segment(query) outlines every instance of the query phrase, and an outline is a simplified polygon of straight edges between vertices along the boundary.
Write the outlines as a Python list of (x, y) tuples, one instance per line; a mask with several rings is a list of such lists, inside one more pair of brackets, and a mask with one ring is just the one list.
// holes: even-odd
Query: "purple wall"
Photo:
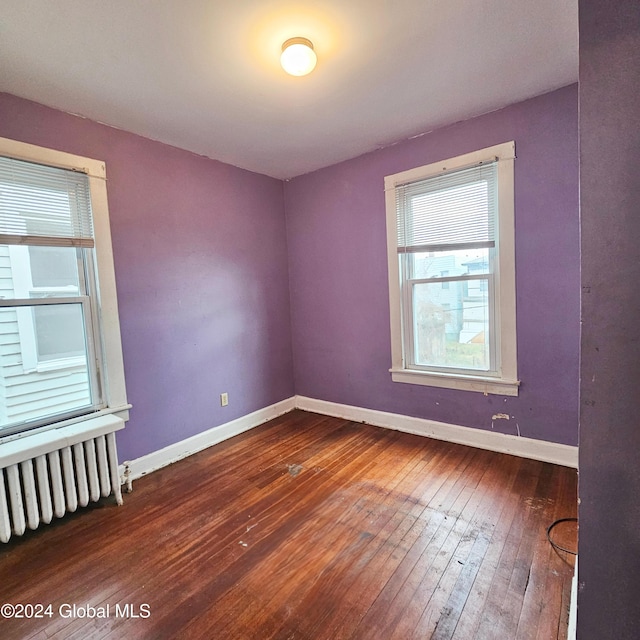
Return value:
[[(293, 392), (285, 223), (283, 213), (283, 188), (281, 182), (4, 94), (0, 94), (0, 136), (61, 150), (106, 161), (111, 223), (128, 396), (134, 406), (127, 428), (118, 435), (121, 460), (132, 459), (291, 396)], [(220, 408), (219, 393), (229, 392), (229, 407)]]
[[(542, 96), (286, 182), (285, 188), (296, 393), (320, 399), (491, 430), (491, 416), (497, 412), (510, 413), (515, 419), (497, 421), (494, 429), (515, 435), (517, 423), (522, 436), (575, 445), (578, 435), (579, 270), (578, 199), (577, 86), (571, 86)], [(516, 140), (516, 229), (518, 356), (521, 391), (517, 399), (392, 382), (388, 370), (391, 364), (383, 178), (387, 175), (510, 140)]]
[[(119, 437), (121, 460), (137, 457), (296, 394), (491, 430), (491, 415), (506, 411), (516, 418), (496, 424), (494, 429), (529, 437), (570, 444), (577, 442), (578, 337), (577, 92), (575, 85), (284, 183), (274, 180), (5, 94), (0, 94), (0, 136), (105, 160), (128, 394), (134, 406), (128, 427)], [(518, 399), (391, 383), (383, 176), (509, 140), (516, 139), (516, 205), (519, 373), (523, 384)], [(220, 408), (218, 395), (229, 391), (230, 407)]]
[(640, 637), (640, 361), (638, 285), (640, 281), (640, 5), (639, 0), (580, 0), (580, 135), (582, 327), (580, 409), (580, 508), (578, 636), (581, 640), (632, 639)]

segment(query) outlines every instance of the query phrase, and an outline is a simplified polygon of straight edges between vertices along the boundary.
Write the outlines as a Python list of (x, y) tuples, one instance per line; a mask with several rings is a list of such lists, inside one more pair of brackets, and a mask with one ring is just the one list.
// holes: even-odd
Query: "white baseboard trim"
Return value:
[(578, 558), (576, 557), (571, 593), (568, 628), (567, 640), (576, 640), (577, 630), (577, 602), (578, 580)]
[(174, 444), (153, 452), (131, 461), (126, 461), (119, 466), (119, 471), (121, 484), (126, 484), (145, 475), (223, 441), (253, 428), (290, 411), (295, 408), (295, 398), (291, 397), (242, 417), (200, 433)]
[(354, 421), (488, 450), (539, 460), (573, 468), (578, 468), (578, 448), (576, 447), (467, 427), (314, 399), (303, 396), (295, 396), (249, 414), (133, 460), (123, 462), (119, 467), (121, 484), (127, 484), (145, 475), (262, 424), (296, 408), (307, 411)]
[(299, 409), (369, 424), (474, 447), (552, 463), (578, 469), (578, 447), (548, 442), (534, 439), (499, 433), (482, 429), (471, 428), (397, 414), (345, 405), (301, 396), (295, 396), (295, 407)]

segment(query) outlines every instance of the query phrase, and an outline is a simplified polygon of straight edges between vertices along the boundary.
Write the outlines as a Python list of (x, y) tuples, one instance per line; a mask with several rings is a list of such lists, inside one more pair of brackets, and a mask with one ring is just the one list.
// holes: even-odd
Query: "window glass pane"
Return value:
[(79, 286), (77, 249), (69, 247), (57, 247), (29, 246), (29, 253), (32, 284), (34, 288), (50, 288), (65, 287), (77, 291)]
[(34, 322), (38, 361), (50, 360), (70, 357), (85, 356), (85, 341), (82, 308), (80, 304), (65, 304), (63, 305), (49, 305), (33, 307)]
[(490, 261), (490, 249), (485, 248), (465, 250), (455, 250), (436, 252), (422, 252), (410, 254), (413, 273), (408, 276), (417, 279), (485, 274), (489, 273)]
[(449, 289), (443, 289), (440, 283), (418, 283), (412, 285), (412, 325), (414, 341), (414, 365), (481, 370), (490, 371), (490, 345), (488, 279), (475, 280), (451, 281)]
[(0, 295), (6, 298), (31, 298), (76, 296), (84, 293), (81, 289), (81, 281), (79, 267), (87, 250), (69, 247), (28, 246), (14, 245), (0, 245)]
[[(3, 386), (4, 402), (0, 404), (0, 429), (23, 422), (38, 421), (83, 410), (92, 406), (92, 401), (82, 306), (81, 302), (72, 304), (0, 308), (0, 380)], [(38, 352), (39, 359), (36, 366), (36, 359), (27, 364), (28, 354)]]

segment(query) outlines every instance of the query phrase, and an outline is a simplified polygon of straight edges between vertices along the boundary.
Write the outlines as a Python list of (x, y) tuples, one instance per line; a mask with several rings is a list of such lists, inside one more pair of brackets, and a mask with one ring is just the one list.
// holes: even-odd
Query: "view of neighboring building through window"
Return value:
[[(0, 436), (60, 422), (66, 419), (92, 414), (109, 406), (105, 385), (107, 373), (106, 359), (103, 350), (104, 334), (97, 279), (98, 267), (92, 205), (92, 183), (98, 183), (101, 216), (106, 215), (106, 201), (103, 176), (91, 176), (82, 166), (60, 167), (0, 154)], [(84, 160), (0, 138), (0, 144), (26, 152), (61, 159), (60, 164)], [(117, 403), (121, 409), (125, 404), (120, 352), (114, 359), (113, 372)], [(110, 321), (109, 343), (120, 345), (117, 317)], [(112, 264), (106, 259), (107, 282), (112, 281)], [(110, 260), (110, 237), (105, 245)], [(106, 286), (106, 292), (115, 291), (114, 286)]]
[[(392, 324), (393, 380), (506, 393), (517, 393), (515, 350), (515, 281), (513, 247), (513, 142), (490, 149), (390, 176), (386, 180), (391, 326)], [(463, 378), (483, 382), (484, 386), (465, 386)]]
[[(416, 364), (486, 370), (490, 368), (489, 345), (490, 341), (488, 288), (489, 268), (488, 250), (426, 252), (410, 254), (411, 263), (409, 267), (415, 276), (405, 284), (413, 290), (411, 300), (415, 358)], [(487, 279), (479, 280), (466, 278), (471, 275), (482, 275)], [(443, 265), (448, 266), (447, 270), (442, 270)]]

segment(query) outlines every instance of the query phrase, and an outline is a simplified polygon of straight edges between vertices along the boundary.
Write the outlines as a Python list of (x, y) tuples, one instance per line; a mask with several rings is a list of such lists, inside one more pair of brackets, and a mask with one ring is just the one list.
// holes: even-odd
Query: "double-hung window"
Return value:
[(104, 165), (100, 162), (0, 138), (0, 437), (38, 428), (45, 428), (92, 417), (100, 412), (119, 413), (125, 420), (127, 410), (106, 194)]
[(394, 381), (517, 396), (514, 232), (514, 186), (513, 169), (515, 145), (511, 142), (386, 177), (385, 185), (386, 196), (392, 356), (391, 374)]

